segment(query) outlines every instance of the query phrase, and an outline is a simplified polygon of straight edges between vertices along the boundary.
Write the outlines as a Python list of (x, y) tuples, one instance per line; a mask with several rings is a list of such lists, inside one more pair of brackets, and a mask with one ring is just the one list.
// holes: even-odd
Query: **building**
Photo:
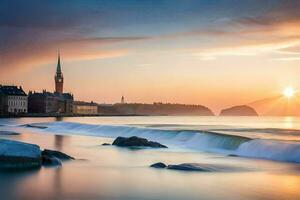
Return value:
[(93, 102), (74, 101), (73, 104), (73, 113), (76, 114), (89, 115), (93, 115), (98, 114), (98, 104), (97, 104)]
[(58, 56), (58, 60), (56, 72), (54, 79), (55, 79), (55, 92), (61, 94), (63, 94), (63, 86), (64, 80), (61, 68), (60, 55), (59, 53)]
[(65, 113), (69, 114), (72, 113), (73, 95), (69, 93), (63, 93), (63, 94), (47, 92), (45, 89), (42, 93), (36, 92), (31, 92), (30, 90), (28, 97), (28, 112), (31, 113)]
[(29, 104), (28, 105), (28, 112), (33, 113), (57, 113), (58, 111), (58, 97), (53, 93), (48, 92), (45, 90), (41, 93), (35, 92), (31, 92), (30, 90), (28, 97)]
[(125, 99), (123, 95), (121, 98), (121, 102), (119, 103), (124, 104), (125, 104)]
[(28, 99), (27, 95), (22, 88), (23, 87), (11, 86), (1, 86), (0, 84), (0, 114), (14, 114), (27, 113), (28, 109)]
[(39, 93), (33, 92), (29, 92), (29, 112), (32, 113), (62, 113), (71, 114), (73, 109), (73, 106), (72, 106), (74, 98), (72, 94), (70, 93), (64, 93), (63, 90), (64, 79), (61, 67), (61, 62), (60, 55), (59, 53), (58, 58), (58, 59), (55, 76), (54, 75), (55, 85), (55, 91), (54, 93), (48, 92), (44, 90), (43, 92)]

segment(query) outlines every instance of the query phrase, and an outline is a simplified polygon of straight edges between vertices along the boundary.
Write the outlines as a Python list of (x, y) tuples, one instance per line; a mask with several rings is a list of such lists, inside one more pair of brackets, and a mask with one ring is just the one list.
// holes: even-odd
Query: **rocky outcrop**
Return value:
[(45, 150), (42, 151), (42, 156), (46, 156), (53, 157), (57, 158), (61, 160), (74, 160), (74, 158), (66, 154), (59, 151), (45, 149)]
[(103, 143), (102, 146), (110, 146), (112, 144), (107, 143)]
[(167, 165), (161, 162), (160, 162), (153, 164), (149, 167), (156, 168), (166, 168), (167, 166)]
[(3, 169), (16, 169), (33, 168), (37, 168), (41, 166), (41, 151), (39, 146), (38, 145), (30, 144), (22, 142), (3, 139), (0, 139), (0, 168)]
[(245, 105), (240, 105), (242, 106), (236, 106), (229, 108), (221, 110), (220, 115), (221, 116), (258, 116), (258, 114), (255, 110), (255, 109), (249, 106)]
[(38, 145), (21, 142), (12, 140), (0, 139), (0, 169), (23, 169), (38, 168), (42, 166), (61, 166), (62, 161), (69, 160), (73, 160), (74, 158), (68, 155), (58, 151), (50, 150), (46, 149), (42, 151)]
[(24, 126), (30, 128), (32, 128), (45, 129), (49, 127), (43, 126), (42, 126), (34, 124), (25, 124)]
[(169, 165), (168, 164), (167, 169), (175, 170), (188, 171), (193, 171), (208, 172), (213, 171), (206, 166), (200, 165), (202, 164), (188, 163), (182, 163), (184, 164), (173, 165)]
[(149, 141), (147, 139), (134, 136), (132, 137), (127, 138), (125, 137), (117, 137), (112, 144), (113, 145), (121, 147), (144, 147), (161, 148), (166, 148), (168, 147), (157, 142)]
[(74, 158), (64, 153), (58, 151), (45, 149), (45, 150), (42, 151), (42, 165), (47, 166), (60, 166), (62, 165), (62, 161), (70, 160), (74, 160)]
[(46, 156), (42, 156), (42, 165), (45, 166), (61, 166), (62, 164), (62, 163), (58, 158), (54, 157)]
[(158, 168), (171, 170), (186, 171), (207, 172), (225, 172), (240, 171), (244, 171), (245, 169), (237, 167), (235, 167), (227, 165), (212, 164), (200, 163), (189, 163), (175, 164), (167, 165), (163, 163), (159, 162), (159, 163), (152, 164), (150, 167), (154, 168)]
[(21, 134), (16, 132), (10, 131), (0, 131), (0, 135), (19, 135)]

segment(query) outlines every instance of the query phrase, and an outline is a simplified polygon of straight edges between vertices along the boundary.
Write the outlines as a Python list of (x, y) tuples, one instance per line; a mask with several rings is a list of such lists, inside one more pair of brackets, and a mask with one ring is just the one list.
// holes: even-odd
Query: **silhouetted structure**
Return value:
[(99, 105), (98, 108), (99, 114), (108, 115), (185, 115), (206, 116), (210, 116), (214, 115), (212, 111), (208, 108), (204, 106), (200, 105), (189, 105), (181, 104), (159, 103), (148, 104), (134, 103), (127, 103), (125, 104), (103, 105)]
[(125, 104), (125, 99), (123, 95), (121, 98), (121, 104)]
[(59, 53), (55, 77), (55, 91), (54, 93), (48, 92), (44, 89), (42, 93), (34, 92), (30, 91), (28, 99), (29, 99), (28, 106), (29, 112), (32, 113), (72, 113), (73, 107), (73, 101), (74, 99), (72, 94), (70, 93), (63, 93), (63, 86), (64, 80), (61, 68), (61, 64), (60, 55)]
[(12, 114), (27, 113), (28, 109), (28, 99), (27, 95), (24, 91), (20, 85), (20, 87), (14, 86), (4, 86), (0, 85), (0, 114)]
[(245, 105), (241, 105), (239, 106), (235, 106), (225, 109), (221, 110), (220, 115), (221, 116), (258, 116), (258, 114), (255, 110), (255, 109), (249, 106)]
[(61, 68), (60, 55), (59, 53), (58, 55), (58, 59), (56, 72), (55, 77), (55, 93), (63, 94), (63, 86), (64, 80)]

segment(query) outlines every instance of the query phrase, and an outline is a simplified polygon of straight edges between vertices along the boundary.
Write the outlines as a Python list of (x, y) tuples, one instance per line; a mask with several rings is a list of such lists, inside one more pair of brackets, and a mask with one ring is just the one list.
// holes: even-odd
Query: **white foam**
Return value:
[(211, 132), (199, 131), (171, 130), (165, 130), (146, 128), (126, 126), (96, 125), (65, 122), (52, 122), (48, 123), (39, 124), (41, 126), (46, 126), (49, 128), (38, 131), (44, 131), (56, 134), (71, 134), (97, 136), (115, 138), (119, 136), (129, 137), (132, 136), (144, 137), (150, 140), (159, 142), (168, 146), (177, 146), (183, 148), (227, 154), (235, 154), (241, 156), (291, 162), (300, 162), (300, 143), (296, 142), (276, 141), (272, 140), (254, 139), (238, 136), (215, 133)]

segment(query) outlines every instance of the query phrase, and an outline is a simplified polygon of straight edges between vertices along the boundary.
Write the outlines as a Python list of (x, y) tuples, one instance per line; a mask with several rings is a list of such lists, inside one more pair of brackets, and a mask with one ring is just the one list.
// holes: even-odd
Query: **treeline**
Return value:
[(182, 104), (160, 103), (146, 104), (136, 103), (130, 103), (126, 104), (116, 104), (108, 106), (106, 105), (100, 105), (98, 106), (98, 110), (99, 114), (110, 115), (189, 115), (206, 116), (210, 116), (214, 115), (212, 111), (208, 108), (204, 106), (200, 105), (190, 105)]

